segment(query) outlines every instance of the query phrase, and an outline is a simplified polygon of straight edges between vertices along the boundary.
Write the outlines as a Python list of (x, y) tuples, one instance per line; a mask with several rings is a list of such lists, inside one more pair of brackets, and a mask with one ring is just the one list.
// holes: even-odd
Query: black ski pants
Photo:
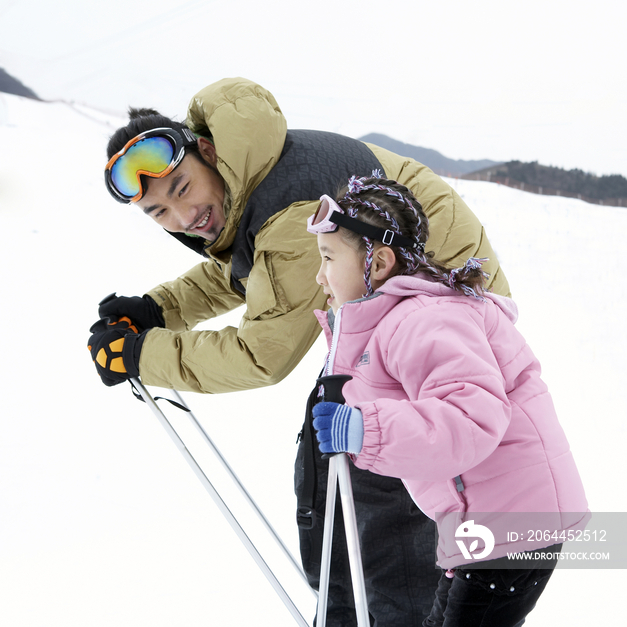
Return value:
[[(545, 588), (553, 572), (555, 563), (549, 568), (509, 569), (498, 569), (484, 568), (491, 563), (487, 561), (480, 570), (465, 566), (455, 570), (453, 578), (448, 578), (443, 571), (436, 594), (436, 598), (430, 615), (424, 622), (424, 627), (521, 627)], [(551, 547), (559, 551), (561, 546)]]
[[(359, 536), (361, 545), (367, 595), (372, 627), (419, 627), (430, 612), (441, 571), (435, 564), (435, 524), (418, 509), (400, 480), (360, 470), (350, 463), (350, 468)], [(357, 627), (356, 618), (340, 498), (338, 491), (333, 537), (327, 619), (327, 627)], [(316, 487), (314, 508), (316, 512), (315, 523), (309, 530), (299, 526), (301, 559), (310, 585), (317, 590), (319, 586), (328, 467), (328, 460), (322, 459), (317, 446), (315, 446)], [(299, 501), (303, 489), (305, 445), (301, 440), (295, 466), (295, 490)]]

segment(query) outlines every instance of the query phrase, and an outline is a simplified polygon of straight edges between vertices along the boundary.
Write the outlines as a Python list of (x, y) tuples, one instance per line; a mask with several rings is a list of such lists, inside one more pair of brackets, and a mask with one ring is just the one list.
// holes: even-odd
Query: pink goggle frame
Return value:
[(344, 210), (328, 195), (324, 195), (320, 197), (320, 205), (314, 214), (307, 219), (307, 231), (314, 234), (332, 232), (338, 230), (338, 224), (331, 221), (331, 217), (333, 213), (337, 213), (344, 214)]

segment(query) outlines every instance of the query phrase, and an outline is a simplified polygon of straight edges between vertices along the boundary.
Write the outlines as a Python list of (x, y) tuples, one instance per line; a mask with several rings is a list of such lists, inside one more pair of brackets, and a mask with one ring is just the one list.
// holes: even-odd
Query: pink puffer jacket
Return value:
[[(512, 300), (486, 293), (486, 302), (464, 296), (443, 285), (412, 276), (398, 276), (387, 281), (371, 298), (344, 304), (334, 319), (332, 332), (325, 312), (316, 312), (330, 346), (326, 374), (349, 374), (354, 378), (343, 387), (346, 403), (362, 410), (364, 421), (364, 441), (361, 453), (353, 459), (356, 466), (383, 475), (401, 477), (419, 508), (438, 522), (444, 516), (456, 511), (458, 520), (471, 519), (474, 512), (571, 512), (574, 516), (561, 517), (557, 531), (580, 527), (587, 519), (588, 508), (581, 480), (546, 386), (540, 376), (540, 365), (516, 327), (517, 309)], [(440, 528), (438, 564), (446, 569), (471, 561), (464, 558), (450, 534), (444, 539)], [(509, 551), (545, 547), (556, 542), (513, 544), (497, 539), (497, 545), (488, 558), (502, 557)]]

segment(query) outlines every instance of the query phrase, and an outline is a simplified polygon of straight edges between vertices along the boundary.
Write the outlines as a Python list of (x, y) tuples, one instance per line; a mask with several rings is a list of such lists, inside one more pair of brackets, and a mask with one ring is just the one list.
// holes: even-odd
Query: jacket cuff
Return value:
[(363, 443), (361, 451), (358, 455), (353, 457), (353, 461), (358, 468), (370, 470), (375, 464), (379, 457), (382, 446), (381, 441), (381, 431), (378, 419), (378, 412), (375, 401), (366, 403), (359, 403), (356, 407), (361, 411), (363, 422)]
[(124, 336), (124, 343), (122, 351), (122, 355), (124, 366), (129, 376), (134, 378), (139, 376), (139, 365), (141, 350), (148, 331), (145, 331), (138, 335), (129, 333)]
[(147, 303), (149, 311), (149, 328), (158, 327), (165, 328), (165, 321), (161, 309), (153, 297), (148, 294), (144, 294), (142, 298)]
[(180, 333), (188, 330), (187, 326), (181, 315), (180, 309), (170, 297), (166, 290), (159, 286), (147, 292), (146, 296), (151, 298), (155, 303), (163, 321), (162, 327), (172, 331)]

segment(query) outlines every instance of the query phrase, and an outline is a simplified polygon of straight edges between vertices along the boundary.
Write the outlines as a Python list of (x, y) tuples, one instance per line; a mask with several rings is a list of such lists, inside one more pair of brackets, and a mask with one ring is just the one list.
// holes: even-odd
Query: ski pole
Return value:
[[(320, 590), (317, 615), (317, 627), (326, 627), (326, 620), (332, 541), (337, 484), (339, 483), (340, 493), (351, 575), (358, 627), (370, 627), (370, 623), (358, 532), (348, 458), (345, 452), (329, 456), (329, 465), (321, 563)], [(353, 378), (347, 375), (332, 375), (319, 378), (317, 382), (324, 386), (326, 401), (341, 403), (346, 403), (341, 391), (345, 382)]]
[(204, 429), (187, 404), (178, 391), (174, 390), (174, 394), (181, 405), (187, 409), (187, 413), (190, 420), (199, 432), (206, 443), (211, 449), (221, 463), (248, 503), (255, 512), (262, 522), (266, 529), (274, 539), (279, 547), (307, 585), (315, 597), (318, 596), (317, 592), (310, 586), (305, 573), (285, 544), (283, 542), (278, 534), (235, 473), (208, 434)]
[(164, 428), (186, 460), (226, 519), (266, 577), (293, 617), (301, 627), (310, 627), (293, 602), (246, 533), (185, 445), (175, 429), (138, 378), (131, 378), (131, 381)]
[(358, 627), (370, 627), (370, 623), (362, 562), (351, 481), (348, 456), (343, 453), (330, 459), (330, 464), (336, 464), (342, 507), (349, 558), (349, 562), (356, 608)]
[(326, 622), (330, 573), (332, 538), (335, 516), (335, 509), (337, 482), (337, 465), (329, 463), (328, 475), (323, 536), (320, 579), (319, 586), (320, 591), (317, 609), (317, 627), (326, 627)]

